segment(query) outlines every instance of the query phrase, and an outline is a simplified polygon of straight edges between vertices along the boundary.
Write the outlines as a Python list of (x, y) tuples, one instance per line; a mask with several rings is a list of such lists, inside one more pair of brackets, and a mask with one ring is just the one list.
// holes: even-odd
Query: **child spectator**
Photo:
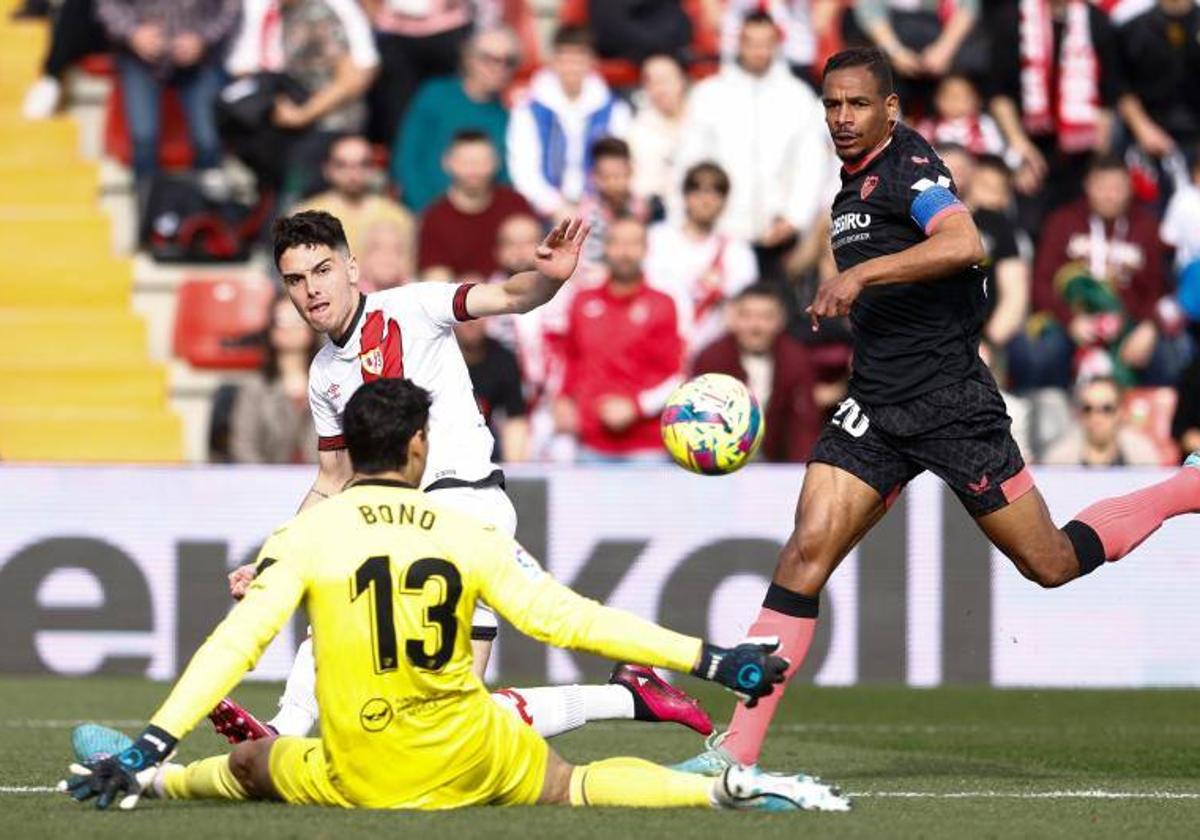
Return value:
[(918, 123), (917, 129), (932, 145), (951, 143), (964, 148), (973, 155), (989, 154), (1002, 155), (1004, 151), (1004, 142), (998, 126), (990, 116), (982, 113), (980, 95), (972, 82), (966, 75), (952, 74), (945, 77), (938, 83), (933, 100), (935, 115)]
[(506, 219), (514, 215), (527, 215), (533, 213), (527, 201), (512, 189), (495, 184), (500, 159), (488, 136), (482, 132), (469, 130), (458, 133), (443, 157), (443, 166), (450, 178), (450, 185), (445, 195), (428, 209), (421, 225), (419, 244), (419, 269), (423, 279), (451, 279), (470, 274), (486, 278), (496, 271), (495, 253), (497, 232)]
[(646, 265), (647, 282), (675, 298), (680, 313), (681, 329), (686, 338), (688, 356), (693, 355), (721, 335), (725, 328), (725, 303), (757, 279), (757, 265), (749, 243), (719, 232), (716, 228), (725, 209), (730, 187), (728, 175), (716, 163), (704, 162), (690, 168), (683, 179), (684, 214), (682, 220), (661, 222), (651, 227)]
[(512, 112), (507, 135), (508, 170), (515, 186), (541, 215), (558, 219), (576, 213), (576, 206), (583, 197), (592, 167), (591, 150), (596, 140), (605, 136), (625, 137), (632, 119), (628, 105), (616, 98), (601, 77), (594, 71), (595, 59), (590, 33), (580, 27), (564, 26), (555, 34), (549, 66), (535, 74), (523, 99)]
[(512, 78), (519, 59), (514, 38), (508, 30), (490, 30), (477, 33), (466, 45), (459, 75), (431, 79), (418, 90), (403, 118), (400, 130), (392, 149), (391, 176), (405, 204), (416, 212), (422, 212), (449, 187), (449, 178), (442, 167), (443, 156), (456, 135), (465, 130), (483, 131), (500, 154), (499, 184), (510, 184), (505, 162), (505, 146), (509, 114), (501, 99)]
[(592, 170), (589, 189), (580, 203), (579, 214), (592, 225), (590, 240), (585, 244), (582, 259), (584, 267), (594, 267), (602, 262), (607, 231), (615, 219), (630, 216), (646, 224), (654, 216), (662, 216), (651, 204), (635, 195), (633, 189), (633, 171), (630, 147), (625, 141), (614, 137), (605, 137), (596, 141), (591, 147)]
[(785, 304), (777, 289), (767, 284), (754, 284), (741, 290), (729, 305), (729, 332), (699, 352), (692, 367), (693, 374), (722, 373), (733, 376), (746, 383), (763, 409), (766, 430), (761, 451), (764, 460), (775, 462), (805, 462), (821, 430), (823, 418), (813, 398), (814, 372), (807, 348), (785, 332), (787, 316)]

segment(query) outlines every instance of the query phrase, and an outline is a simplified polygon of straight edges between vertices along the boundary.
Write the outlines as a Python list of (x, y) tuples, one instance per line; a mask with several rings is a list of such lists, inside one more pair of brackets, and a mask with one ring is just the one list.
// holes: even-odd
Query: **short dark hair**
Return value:
[(706, 160), (691, 166), (686, 172), (683, 180), (682, 189), (685, 194), (699, 188), (701, 178), (713, 179), (715, 188), (725, 197), (729, 194), (731, 187), (730, 179), (726, 171), (717, 163)]
[(358, 388), (347, 403), (343, 416), (343, 434), (353, 468), (357, 473), (370, 475), (405, 469), (408, 462), (408, 446), (414, 435), (426, 427), (432, 398), (429, 392), (407, 379), (389, 378), (375, 380)]
[(462, 144), (477, 143), (483, 143), (495, 147), (492, 139), (488, 134), (481, 130), (468, 128), (457, 131), (451, 139), (450, 147)]
[(640, 61), (639, 67), (644, 72), (645, 67), (650, 61), (658, 59), (670, 61), (683, 73), (687, 73), (687, 67), (683, 59), (675, 53), (663, 51), (656, 51), (648, 55)]
[(625, 140), (611, 136), (605, 136), (594, 141), (590, 150), (593, 163), (605, 158), (615, 158), (630, 161), (632, 156), (630, 146)]
[(1003, 174), (1007, 180), (1011, 180), (1012, 174), (1012, 170), (1004, 159), (999, 155), (988, 153), (976, 155), (976, 163), (977, 169), (984, 170), (992, 170), (997, 171)]
[(825, 65), (822, 76), (822, 81), (833, 71), (855, 67), (865, 67), (875, 77), (881, 95), (885, 97), (892, 95), (895, 91), (892, 69), (885, 56), (879, 49), (872, 47), (855, 47), (838, 52), (829, 58)]
[(272, 228), (274, 261), (277, 269), (283, 254), (288, 250), (295, 247), (324, 245), (332, 249), (348, 253), (349, 247), (342, 224), (338, 218), (324, 211), (308, 210), (277, 218)]
[(748, 25), (766, 24), (775, 27), (776, 22), (772, 15), (763, 8), (754, 8), (743, 15), (741, 23), (742, 28)]
[(966, 155), (974, 160), (976, 157), (965, 145), (955, 142), (940, 142), (934, 145), (934, 149), (939, 157), (944, 157), (949, 154), (953, 154), (957, 153)]
[(594, 51), (594, 39), (590, 30), (584, 26), (572, 24), (567, 24), (559, 27), (552, 38), (552, 48), (557, 49), (563, 47), (579, 47)]
[(1118, 170), (1128, 173), (1128, 168), (1123, 158), (1115, 153), (1106, 152), (1104, 153), (1097, 153), (1090, 158), (1087, 168), (1087, 176), (1097, 172)]
[(786, 304), (783, 294), (777, 285), (763, 281), (757, 281), (745, 287), (735, 294), (733, 300), (738, 301), (753, 297), (769, 298), (786, 311)]

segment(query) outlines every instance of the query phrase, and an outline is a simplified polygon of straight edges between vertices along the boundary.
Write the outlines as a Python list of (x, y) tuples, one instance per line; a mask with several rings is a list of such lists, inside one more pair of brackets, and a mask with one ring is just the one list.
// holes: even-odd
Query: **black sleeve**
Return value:
[(497, 379), (497, 405), (502, 407), (507, 417), (512, 418), (526, 416), (527, 410), (517, 359), (511, 351), (497, 343), (490, 347), (489, 353), (496, 353), (495, 371)]
[(1016, 258), (1021, 256), (1016, 236), (1015, 228), (1011, 221), (1001, 217), (1000, 223), (995, 225), (990, 232), (994, 235), (994, 243), (992, 257), (993, 263), (1012, 258)]
[(1117, 34), (1116, 30), (1106, 14), (1095, 6), (1089, 6), (1089, 10), (1093, 45), (1100, 71), (1099, 95), (1102, 107), (1113, 108), (1125, 89), (1125, 83)]

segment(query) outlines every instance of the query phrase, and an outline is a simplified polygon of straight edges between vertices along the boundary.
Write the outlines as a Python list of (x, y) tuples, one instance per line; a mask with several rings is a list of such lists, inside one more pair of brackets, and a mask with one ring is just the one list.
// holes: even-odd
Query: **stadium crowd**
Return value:
[[(563, 2), (547, 44), (529, 0), (193, 0), (62, 0), (42, 78), (26, 96), (26, 117), (45, 118), (61, 106), (64, 74), (85, 55), (110, 50), (131, 143), (131, 164), (145, 215), (161, 202), (162, 88), (177, 89), (190, 141), (196, 189), (213, 202), (230, 192), (223, 161), (235, 156), (255, 174), (260, 202), (273, 213), (317, 207), (341, 217), (367, 290), (446, 280), (488, 282), (527, 266), (547, 224), (580, 214), (594, 226), (583, 266), (564, 292), (536, 313), (488, 326), (463, 325), (459, 341), (503, 460), (608, 461), (661, 460), (656, 419), (672, 387), (690, 373), (718, 371), (744, 379), (764, 406), (768, 429), (762, 459), (801, 462), (846, 388), (850, 360), (848, 325), (828, 322), (815, 334), (800, 315), (821, 279), (836, 273), (829, 247), (829, 206), (841, 183), (818, 94), (822, 60), (845, 44), (874, 44), (893, 64), (905, 119), (935, 144), (977, 222), (987, 254), (989, 308), (981, 350), (1005, 392), (1018, 441), (1032, 462), (1102, 465), (1178, 462), (1180, 452), (1200, 448), (1200, 85), (1200, 10), (1194, 0), (671, 0)], [(315, 339), (281, 297), (264, 314), (266, 351), (261, 382), (242, 387), (230, 407), (230, 445), (213, 457), (253, 463), (315, 459), (304, 377)]]

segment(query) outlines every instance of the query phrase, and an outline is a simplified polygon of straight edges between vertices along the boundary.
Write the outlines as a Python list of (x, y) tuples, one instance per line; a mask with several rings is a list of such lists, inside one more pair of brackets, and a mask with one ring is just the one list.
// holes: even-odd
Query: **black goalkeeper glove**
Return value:
[(775, 684), (782, 683), (789, 663), (784, 657), (772, 655), (780, 646), (779, 637), (761, 637), (747, 639), (733, 648), (723, 648), (704, 643), (700, 663), (692, 670), (695, 676), (718, 683), (729, 689), (744, 702), (747, 707), (754, 707), (758, 699), (771, 693)]
[(81, 802), (94, 798), (98, 809), (107, 809), (115, 800), (123, 811), (135, 807), (143, 789), (152, 782), (161, 764), (173, 754), (178, 740), (158, 727), (148, 726), (134, 744), (120, 753), (97, 761), (70, 765), (72, 777), (59, 783), (59, 789)]

